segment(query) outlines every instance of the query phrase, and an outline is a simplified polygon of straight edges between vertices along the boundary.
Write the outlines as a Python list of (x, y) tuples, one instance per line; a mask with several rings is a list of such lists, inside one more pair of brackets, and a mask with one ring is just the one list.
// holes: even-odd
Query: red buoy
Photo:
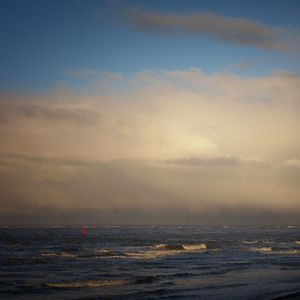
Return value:
[(82, 236), (86, 236), (87, 234), (87, 228), (83, 227), (82, 230)]

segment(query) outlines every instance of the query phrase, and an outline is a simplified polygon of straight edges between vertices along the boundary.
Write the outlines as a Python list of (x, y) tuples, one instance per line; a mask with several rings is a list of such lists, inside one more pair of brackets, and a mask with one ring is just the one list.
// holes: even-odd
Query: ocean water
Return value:
[(179, 299), (300, 299), (300, 227), (288, 226), (87, 226), (87, 236), (82, 235), (80, 226), (1, 226), (0, 231), (0, 299)]

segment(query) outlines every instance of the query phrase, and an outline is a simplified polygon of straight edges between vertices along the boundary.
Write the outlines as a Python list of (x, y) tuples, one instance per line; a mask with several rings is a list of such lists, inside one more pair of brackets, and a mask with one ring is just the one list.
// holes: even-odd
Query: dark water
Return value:
[(38, 227), (34, 226), (20, 227), (1, 226), (0, 231), (0, 299), (7, 299), (218, 299), (300, 299), (300, 228), (289, 226), (239, 227), (201, 226), (90, 226), (86, 237), (81, 235), (81, 226), (63, 227)]

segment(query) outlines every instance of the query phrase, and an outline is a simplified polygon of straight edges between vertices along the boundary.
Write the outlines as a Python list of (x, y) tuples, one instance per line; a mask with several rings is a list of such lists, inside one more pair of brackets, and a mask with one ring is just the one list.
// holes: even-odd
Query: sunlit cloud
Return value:
[(300, 168), (300, 159), (295, 159), (295, 158), (293, 159), (289, 159), (284, 162), (283, 166), (289, 167), (293, 167)]
[[(59, 218), (59, 214), (81, 214), (85, 218), (101, 216), (102, 220), (117, 222), (158, 222), (165, 218), (171, 223), (196, 222), (200, 215), (204, 223), (210, 218), (216, 222), (251, 220), (265, 222), (263, 215), (271, 218), (281, 215), (286, 217), (300, 210), (299, 197), (299, 164), (298, 155), (300, 147), (299, 93), (300, 77), (296, 74), (281, 72), (262, 77), (242, 77), (234, 73), (222, 72), (209, 74), (198, 69), (182, 70), (143, 71), (132, 76), (112, 76), (108, 74), (101, 75), (99, 80), (92, 79), (78, 88), (59, 88), (45, 93), (35, 94), (1, 95), (0, 106), (0, 195), (3, 200), (0, 213), (4, 217), (20, 216), (21, 209), (25, 218), (52, 211), (52, 219)], [(127, 89), (119, 85), (120, 79)], [(103, 85), (102, 80), (110, 84)]]

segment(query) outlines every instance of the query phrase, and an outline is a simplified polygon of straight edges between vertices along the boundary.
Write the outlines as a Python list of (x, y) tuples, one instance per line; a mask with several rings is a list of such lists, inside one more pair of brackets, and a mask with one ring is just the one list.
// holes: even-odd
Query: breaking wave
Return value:
[(153, 246), (153, 248), (160, 250), (168, 250), (187, 251), (196, 251), (212, 249), (217, 249), (218, 247), (216, 244), (212, 243), (200, 243), (198, 244), (158, 244)]
[(241, 243), (248, 244), (256, 244), (259, 242), (257, 240), (249, 241), (244, 240), (240, 242), (243, 242)]
[(120, 251), (108, 249), (101, 249), (89, 252), (84, 252), (86, 251), (76, 253), (64, 252), (53, 252), (41, 253), (41, 256), (48, 257), (54, 257), (79, 259), (100, 258), (118, 258), (123, 259), (127, 258), (138, 259), (150, 259), (162, 257), (169, 255), (191, 252), (197, 252), (212, 251), (220, 249), (214, 242), (205, 242), (207, 243), (168, 244), (156, 244), (152, 246), (136, 247), (125, 247)]
[(124, 254), (120, 252), (114, 251), (107, 249), (101, 249), (97, 251), (95, 256), (102, 257), (110, 257), (119, 258), (124, 256)]
[(201, 243), (199, 244), (195, 244), (183, 245), (183, 247), (185, 250), (189, 250), (193, 251), (202, 250), (208, 249), (208, 247), (205, 243)]
[(41, 256), (50, 257), (59, 257), (74, 258), (78, 256), (76, 255), (71, 253), (63, 252), (59, 252), (55, 253), (41, 253)]
[(251, 250), (255, 252), (259, 252), (263, 253), (272, 252), (272, 247), (252, 247)]
[(215, 246), (211, 248), (210, 249), (209, 244), (204, 243), (201, 243), (197, 244), (158, 244), (154, 245), (151, 247), (144, 249), (136, 251), (132, 251), (126, 252), (124, 253), (125, 257), (129, 258), (142, 259), (151, 259), (158, 258), (166, 256), (179, 254), (189, 252), (202, 252), (209, 249), (215, 250), (216, 248)]
[(265, 253), (278, 254), (282, 255), (287, 254), (295, 254), (299, 253), (299, 251), (295, 249), (289, 249), (277, 247), (252, 247), (251, 250), (255, 252)]

